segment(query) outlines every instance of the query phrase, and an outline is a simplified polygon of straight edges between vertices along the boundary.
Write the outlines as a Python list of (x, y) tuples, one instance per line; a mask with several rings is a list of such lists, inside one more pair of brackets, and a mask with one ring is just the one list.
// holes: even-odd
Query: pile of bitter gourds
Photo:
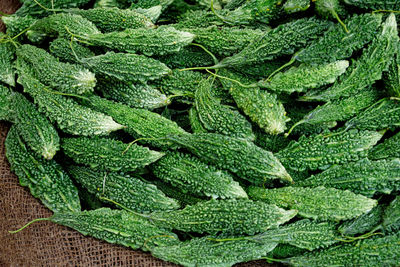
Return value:
[(236, 263), (262, 259), (294, 266), (400, 266), (400, 47), (397, 21), (400, 5), (399, 0), (135, 0), (23, 0), (21, 8), (13, 15), (2, 15), (7, 31), (0, 34), (0, 119), (12, 123), (5, 142), (7, 158), (20, 183), (54, 213), (48, 220), (102, 240), (149, 252), (157, 258), (187, 266), (230, 266)]

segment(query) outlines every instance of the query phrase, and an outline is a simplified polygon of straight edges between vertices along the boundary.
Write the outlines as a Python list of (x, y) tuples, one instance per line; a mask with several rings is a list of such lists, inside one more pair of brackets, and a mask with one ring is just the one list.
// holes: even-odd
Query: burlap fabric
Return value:
[[(48, 222), (38, 222), (16, 234), (9, 234), (8, 230), (14, 230), (33, 219), (49, 217), (52, 213), (36, 199), (32, 197), (27, 189), (20, 186), (17, 178), (10, 170), (5, 154), (4, 141), (10, 125), (6, 123), (0, 122), (0, 267), (7, 266), (129, 266), (144, 266), (148, 267), (165, 266), (177, 266), (154, 258), (150, 254), (111, 244), (92, 238), (84, 236), (68, 228)], [(0, 0), (0, 11), (11, 14), (18, 8), (19, 4), (17, 0)], [(262, 261), (258, 261), (239, 265), (240, 266), (271, 266)], [(4, 26), (0, 24), (0, 31), (4, 30)]]

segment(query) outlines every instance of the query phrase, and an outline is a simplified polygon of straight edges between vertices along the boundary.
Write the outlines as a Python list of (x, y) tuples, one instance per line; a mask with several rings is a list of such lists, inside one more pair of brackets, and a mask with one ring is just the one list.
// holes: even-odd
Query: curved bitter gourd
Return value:
[(35, 77), (42, 83), (62, 92), (74, 94), (82, 94), (90, 92), (93, 92), (96, 82), (95, 75), (88, 70), (78, 65), (59, 62), (58, 59), (53, 56), (43, 49), (30, 45), (23, 45), (17, 49), (17, 56), (28, 64)]
[(347, 131), (322, 133), (308, 137), (303, 136), (297, 141), (292, 141), (287, 147), (276, 154), (278, 158), (286, 168), (288, 168), (299, 171), (325, 169), (331, 165), (345, 163), (355, 161), (367, 156), (368, 150), (378, 142), (383, 137), (383, 132), (369, 131), (361, 131), (354, 129)]
[[(220, 79), (221, 82), (225, 89), (229, 91), (237, 105), (246, 115), (262, 129), (266, 132), (275, 135), (283, 132), (286, 128), (286, 122), (290, 120), (286, 115), (284, 107), (275, 94), (270, 93), (257, 87), (251, 88), (245, 88), (236, 83), (226, 79)], [(249, 79), (244, 76), (222, 68), (219, 73), (223, 76), (225, 76), (231, 79), (238, 80), (242, 83), (248, 83)]]
[(197, 203), (192, 206), (186, 206), (183, 210), (163, 211), (159, 211), (151, 213), (148, 218), (161, 227), (170, 228), (188, 232), (205, 233), (216, 234), (222, 232), (228, 234), (253, 234), (265, 231), (265, 230), (276, 227), (290, 220), (297, 214), (297, 210), (284, 210), (274, 205), (270, 205), (262, 202), (257, 202), (247, 199), (229, 199), (225, 200), (211, 200)]
[(142, 181), (132, 176), (122, 173), (95, 170), (87, 167), (73, 166), (69, 166), (67, 169), (68, 173), (78, 182), (91, 193), (101, 200), (107, 202), (107, 198), (129, 209), (137, 212), (144, 213), (160, 210), (168, 210), (180, 208), (176, 200), (168, 197), (154, 185)]
[[(58, 1), (50, 0), (42, 0), (38, 1), (32, 0), (26, 0), (22, 1), (23, 5), (16, 12), (17, 15), (22, 16), (26, 16), (26, 15), (38, 17), (45, 17), (53, 12), (48, 9), (59, 9), (68, 8), (81, 7), (91, 1), (89, 0), (56, 0)], [(45, 7), (46, 9), (42, 8)]]
[(292, 266), (302, 266), (307, 267), (318, 266), (322, 267), (335, 266), (363, 266), (367, 267), (382, 266), (394, 266), (398, 265), (400, 256), (400, 234), (396, 234), (383, 237), (366, 239), (359, 242), (340, 245), (323, 250), (307, 253), (300, 256), (290, 258), (282, 261)]
[(195, 46), (187, 46), (182, 48), (179, 52), (158, 57), (159, 60), (171, 68), (185, 68), (203, 66), (208, 66), (214, 63), (214, 61), (210, 54), (209, 54), (199, 47)]
[(293, 187), (287, 187), (271, 189), (264, 189), (264, 188), (252, 186), (248, 188), (248, 194), (251, 199), (264, 201), (267, 203), (276, 205), (280, 207), (294, 209), (298, 210), (298, 214), (303, 217), (326, 221), (326, 220), (335, 221), (346, 220), (354, 218), (368, 212), (377, 205), (377, 201), (361, 195), (355, 194), (349, 191), (345, 191), (332, 188), (326, 188), (322, 186), (313, 188)]
[(31, 95), (38, 107), (40, 112), (45, 114), (51, 122), (56, 122), (58, 127), (63, 131), (75, 135), (83, 135), (87, 136), (98, 135), (106, 135), (113, 131), (116, 131), (125, 127), (117, 123), (110, 117), (80, 105), (72, 99), (59, 95), (55, 92), (49, 89), (27, 73), (26, 71), (22, 70), (17, 81), (24, 86), (24, 91)]
[(12, 171), (18, 176), (20, 185), (24, 186), (29, 188), (31, 193), (34, 197), (39, 198), (46, 207), (55, 212), (68, 211), (80, 211), (81, 207), (77, 189), (68, 175), (54, 160), (46, 160), (42, 158), (36, 158), (34, 154), (28, 149), (21, 138), (18, 133), (18, 129), (12, 126), (9, 131), (5, 142), (6, 156), (10, 164)]
[(30, 32), (38, 33), (39, 34), (43, 34), (49, 37), (56, 37), (60, 36), (69, 39), (71, 38), (71, 33), (73, 37), (78, 34), (80, 35), (99, 34), (101, 33), (95, 25), (91, 22), (85, 18), (81, 16), (73, 14), (67, 13), (57, 13), (41, 19), (35, 22), (30, 28)]
[(173, 143), (164, 138), (169, 135), (185, 134), (187, 132), (180, 127), (179, 127), (176, 122), (164, 117), (157, 113), (143, 109), (132, 108), (126, 105), (118, 103), (96, 96), (90, 96), (86, 102), (90, 107), (94, 109), (109, 115), (116, 121), (126, 126), (124, 130), (136, 138), (144, 138), (140, 142), (151, 144), (153, 146), (163, 148), (173, 148)]
[(145, 28), (154, 28), (155, 26), (150, 19), (134, 10), (127, 9), (111, 8), (95, 8), (91, 9), (73, 9), (65, 10), (69, 13), (76, 14), (81, 16), (94, 23), (100, 31), (104, 33), (107, 32), (122, 31), (126, 29), (131, 28), (131, 29), (144, 27)]
[(307, 179), (299, 182), (294, 185), (299, 186), (311, 187), (320, 186), (330, 187), (345, 190), (349, 190), (355, 193), (371, 197), (377, 192), (389, 194), (400, 189), (400, 160), (396, 159), (392, 160), (369, 161), (368, 159), (363, 159), (357, 162), (353, 162), (343, 165), (336, 165), (318, 174), (314, 175)]
[(163, 192), (169, 197), (170, 197), (176, 200), (183, 206), (189, 205), (193, 205), (198, 202), (203, 201), (204, 201), (204, 199), (191, 195), (187, 192), (183, 192), (179, 189), (181, 188), (176, 188), (168, 184), (163, 182), (160, 180), (152, 180), (151, 183), (155, 185)]
[(384, 10), (395, 11), (400, 10), (400, 1), (396, 0), (348, 0), (344, 0), (345, 3), (359, 8), (373, 10)]
[(59, 149), (60, 145), (60, 140), (57, 131), (45, 116), (38, 111), (36, 106), (25, 98), (23, 95), (13, 91), (10, 98), (10, 108), (12, 111), (14, 119), (12, 120), (15, 124), (14, 126), (28, 146), (38, 155), (43, 157), (46, 159), (52, 159), (53, 157)]
[(165, 154), (134, 144), (130, 145), (120, 141), (104, 138), (95, 137), (91, 138), (87, 137), (79, 137), (77, 138), (63, 138), (61, 141), (61, 147), (66, 155), (71, 158), (77, 163), (89, 166), (92, 168), (101, 170), (122, 171), (132, 171), (156, 161)]
[(400, 132), (393, 136), (384, 140), (384, 142), (377, 145), (372, 148), (367, 156), (371, 159), (377, 160), (380, 159), (385, 159), (400, 158)]
[(396, 54), (392, 60), (391, 61), (388, 71), (384, 73), (384, 83), (387, 90), (390, 94), (392, 96), (396, 97), (400, 97), (400, 44), (399, 44), (397, 49)]
[(79, 62), (97, 74), (99, 74), (114, 78), (122, 81), (133, 82), (139, 82), (144, 83), (150, 80), (158, 79), (170, 72), (170, 69), (164, 64), (157, 60), (141, 55), (123, 53), (107, 52), (106, 54), (80, 59)]
[(195, 93), (195, 107), (197, 111), (198, 117), (204, 127), (207, 131), (239, 138), (241, 138), (253, 141), (255, 137), (252, 131), (252, 127), (245, 117), (232, 107), (220, 104), (220, 101), (212, 95), (212, 85), (211, 81), (207, 79), (203, 79), (199, 84)]
[(356, 128), (362, 130), (380, 130), (388, 128), (392, 128), (394, 129), (400, 126), (400, 103), (399, 99), (385, 98), (377, 102), (362, 112), (357, 116), (346, 122), (345, 126), (348, 128)]
[(293, 54), (293, 52), (306, 46), (310, 41), (315, 39), (332, 25), (330, 22), (313, 18), (305, 18), (279, 25), (278, 27), (260, 37), (245, 48), (240, 52), (219, 62), (215, 67), (216, 68), (230, 67), (263, 62), (267, 60), (273, 60), (280, 56)]
[(206, 237), (196, 238), (170, 246), (158, 246), (151, 250), (152, 255), (163, 260), (168, 261), (185, 266), (193, 266), (204, 267), (208, 266), (221, 267), (231, 266), (237, 263), (260, 259), (265, 256), (276, 247), (277, 243), (275, 242), (268, 242), (260, 243), (245, 239), (234, 240), (225, 242), (213, 241), (216, 238), (212, 236), (204, 236)]
[(121, 32), (114, 32), (102, 34), (92, 34), (78, 35), (77, 38), (90, 42), (92, 45), (105, 47), (123, 52), (134, 53), (138, 52), (148, 56), (157, 55), (164, 55), (179, 52), (184, 47), (191, 43), (195, 36), (189, 32), (179, 31), (172, 27), (168, 26), (161, 26), (156, 29), (139, 28), (137, 29), (127, 29)]
[(170, 102), (166, 95), (162, 93), (158, 90), (150, 85), (146, 84), (135, 84), (114, 79), (109, 79), (99, 78), (95, 88), (96, 91), (100, 91), (105, 98), (130, 106), (134, 108), (142, 108), (150, 110), (166, 106), (170, 104)]
[(235, 181), (233, 179), (231, 175), (224, 171), (219, 170), (213, 166), (204, 163), (194, 156), (180, 152), (170, 152), (158, 161), (149, 166), (156, 177), (178, 188), (182, 191), (186, 191), (194, 195), (202, 197), (225, 198), (247, 198), (247, 195), (241, 186)]
[(6, 34), (11, 37), (15, 38), (19, 41), (23, 39), (24, 39), (24, 35), (17, 37), (16, 36), (25, 30), (26, 30), (37, 21), (37, 19), (29, 16), (19, 16), (14, 14), (12, 15), (2, 16), (0, 19), (4, 24), (6, 27)]
[(259, 185), (263, 184), (271, 179), (280, 179), (287, 182), (292, 182), (292, 179), (280, 162), (271, 152), (261, 149), (251, 142), (244, 139), (230, 137), (218, 134), (204, 133), (198, 133), (167, 137), (167, 139), (187, 149), (202, 160), (208, 163), (216, 165), (218, 168), (228, 170), (249, 181), (254, 184)]
[(289, 14), (296, 13), (298, 12), (307, 10), (310, 6), (310, 0), (286, 0), (283, 6), (284, 11)]
[(157, 227), (144, 218), (128, 211), (120, 210), (114, 210), (107, 208), (100, 208), (100, 209), (78, 212), (60, 212), (55, 214), (49, 218), (52, 222), (69, 227), (85, 235), (91, 236), (111, 243), (118, 244), (135, 249), (141, 249), (145, 251), (150, 250), (156, 246), (171, 246), (179, 242), (178, 236), (168, 230)]

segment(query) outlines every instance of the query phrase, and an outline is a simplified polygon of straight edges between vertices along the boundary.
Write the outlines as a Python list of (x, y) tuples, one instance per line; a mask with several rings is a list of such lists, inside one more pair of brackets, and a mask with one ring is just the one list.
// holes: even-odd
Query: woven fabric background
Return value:
[[(120, 246), (107, 243), (90, 237), (86, 237), (71, 229), (45, 221), (36, 223), (16, 234), (9, 234), (8, 230), (14, 230), (34, 219), (48, 217), (53, 214), (36, 199), (32, 197), (27, 189), (20, 186), (17, 178), (10, 170), (5, 154), (4, 141), (10, 125), (0, 121), (0, 266), (86, 266), (141, 266), (145, 267), (176, 266), (176, 265), (161, 261), (144, 252), (136, 251)], [(20, 6), (17, 0), (0, 0), (0, 11), (9, 14), (13, 13)], [(253, 266), (273, 266), (261, 261), (237, 265), (242, 267)], [(0, 31), (4, 30), (4, 25), (0, 24)]]

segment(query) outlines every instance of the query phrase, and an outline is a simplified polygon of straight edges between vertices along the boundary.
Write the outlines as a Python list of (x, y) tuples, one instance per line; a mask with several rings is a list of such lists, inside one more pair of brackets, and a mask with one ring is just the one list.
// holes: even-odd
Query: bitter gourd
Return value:
[(25, 71), (21, 70), (17, 82), (24, 86), (24, 91), (30, 95), (38, 107), (40, 112), (45, 114), (51, 122), (56, 123), (58, 127), (64, 132), (75, 135), (83, 135), (87, 136), (98, 135), (106, 135), (113, 131), (115, 131), (123, 128), (124, 126), (117, 123), (110, 117), (80, 105), (72, 99), (57, 94), (57, 92), (52, 91), (42, 84)]
[(205, 162), (216, 165), (218, 168), (228, 170), (236, 174), (240, 177), (249, 181), (254, 184), (261, 185), (271, 179), (280, 179), (287, 182), (292, 182), (292, 179), (280, 162), (271, 152), (261, 149), (248, 140), (230, 137), (218, 134), (206, 133), (198, 133), (167, 137), (167, 139), (187, 149)]
[[(286, 115), (284, 107), (274, 94), (261, 90), (257, 87), (251, 88), (244, 88), (239, 84), (226, 79), (220, 79), (225, 89), (229, 91), (238, 107), (254, 122), (262, 129), (269, 134), (276, 135), (283, 132), (286, 128), (286, 122), (290, 120)], [(251, 81), (244, 76), (222, 68), (219, 73), (222, 75), (234, 80), (238, 80), (242, 83), (246, 84)]]
[(122, 81), (131, 82), (139, 82), (144, 83), (150, 80), (157, 79), (169, 73), (170, 69), (164, 64), (157, 60), (141, 55), (126, 53), (107, 52), (106, 54), (95, 56), (93, 57), (80, 59), (79, 62), (97, 74), (99, 74), (114, 78)]
[(303, 136), (297, 141), (292, 141), (287, 147), (276, 154), (284, 166), (291, 169), (299, 171), (324, 169), (335, 164), (343, 164), (349, 162), (356, 161), (367, 156), (368, 150), (382, 138), (384, 132), (366, 131), (361, 131), (354, 129), (347, 131), (322, 133), (308, 137)]
[(69, 39), (71, 38), (71, 34), (87, 35), (94, 34), (99, 34), (101, 33), (97, 27), (93, 23), (79, 15), (72, 14), (68, 13), (57, 13), (41, 19), (37, 21), (30, 27), (30, 31), (39, 33), (44, 34), (49, 37), (55, 37), (60, 36)]
[(0, 85), (0, 120), (8, 121), (12, 121), (14, 116), (13, 115), (11, 111), (10, 113), (11, 108), (10, 101), (11, 90), (1, 84)]
[(134, 8), (133, 10), (137, 12), (138, 13), (142, 14), (149, 19), (154, 23), (156, 23), (161, 15), (162, 11), (162, 7), (161, 5), (157, 5), (149, 8)]
[(377, 192), (389, 194), (400, 189), (400, 160), (396, 159), (391, 161), (389, 160), (371, 161), (367, 159), (362, 159), (362, 160), (342, 165), (336, 165), (303, 181), (296, 183), (296, 186), (304, 187), (325, 186), (345, 190), (349, 190), (355, 193), (371, 197)]
[(324, 85), (330, 84), (335, 82), (337, 78), (345, 72), (349, 65), (349, 62), (345, 60), (338, 61), (326, 64), (311, 66), (313, 65), (301, 65), (298, 67), (293, 67), (286, 71), (278, 73), (270, 79), (259, 81), (257, 85), (281, 93), (305, 92), (307, 89), (318, 88)]
[(12, 114), (13, 119), (11, 120), (22, 138), (25, 142), (37, 155), (45, 158), (46, 159), (52, 159), (53, 157), (59, 149), (59, 144), (60, 140), (57, 132), (53, 125), (48, 120), (45, 116), (38, 111), (36, 106), (28, 100), (21, 93), (13, 92), (10, 96), (10, 111)]
[(168, 261), (185, 266), (192, 266), (204, 267), (208, 266), (221, 267), (225, 267), (232, 266), (237, 263), (260, 259), (265, 256), (276, 247), (277, 243), (273, 242), (267, 243), (261, 243), (243, 239), (224, 242), (213, 241), (211, 236), (205, 236), (207, 237), (196, 238), (167, 247), (165, 246), (158, 246), (151, 251), (152, 255), (163, 260)]
[(256, 242), (276, 242), (280, 244), (287, 244), (311, 251), (317, 249), (326, 248), (338, 242), (338, 239), (340, 235), (336, 228), (336, 223), (332, 222), (324, 222), (312, 221), (308, 219), (304, 219), (280, 227), (276, 229), (272, 229), (258, 235), (245, 237)]
[(372, 230), (376, 227), (381, 224), (385, 207), (385, 205), (380, 204), (375, 206), (371, 211), (358, 217), (352, 220), (345, 221), (339, 226), (338, 231), (343, 235), (349, 236), (361, 234)]
[(356, 0), (344, 0), (345, 3), (359, 8), (371, 10), (389, 10), (396, 11), (400, 10), (400, 1), (396, 0), (362, 0), (364, 1)]
[(108, 32), (121, 31), (126, 29), (131, 28), (131, 29), (144, 27), (145, 28), (154, 28), (155, 26), (150, 19), (134, 10), (127, 9), (111, 8), (94, 8), (92, 9), (73, 9), (65, 10), (69, 13), (79, 15), (94, 23), (99, 30), (104, 33)]
[(347, 33), (342, 26), (338, 24), (326, 31), (322, 37), (314, 41), (307, 47), (295, 54), (294, 57), (297, 61), (308, 64), (317, 64), (333, 62), (351, 57), (354, 52), (361, 49), (375, 37), (382, 22), (382, 15), (378, 14), (365, 14), (357, 15), (357, 14), (343, 21), (351, 33)]
[(193, 195), (202, 197), (225, 198), (247, 198), (247, 195), (240, 185), (236, 182), (235, 182), (230, 174), (224, 171), (219, 170), (213, 166), (204, 163), (194, 156), (180, 152), (170, 152), (158, 161), (151, 165), (150, 167), (154, 175), (161, 180), (170, 184), (175, 187), (180, 188), (181, 191), (188, 192)]
[(390, 203), (386, 208), (384, 211), (383, 219), (382, 224), (383, 229), (387, 232), (398, 232), (400, 229), (400, 197), (396, 195), (396, 198), (392, 201)]
[(151, 110), (169, 105), (170, 101), (165, 94), (162, 93), (151, 85), (143, 84), (135, 84), (115, 79), (109, 79), (99, 78), (95, 88), (95, 90), (101, 92), (104, 97), (111, 100), (136, 108), (142, 108)]
[(377, 145), (373, 147), (370, 151), (368, 155), (369, 158), (375, 160), (383, 159), (400, 158), (400, 133), (397, 133), (397, 134), (391, 137), (384, 140), (384, 142)]
[(259, 129), (255, 130), (256, 139), (254, 142), (256, 145), (268, 151), (275, 153), (283, 149), (289, 144), (290, 140), (282, 135), (270, 135)]
[(252, 127), (245, 117), (232, 107), (221, 104), (219, 100), (212, 95), (212, 82), (208, 79), (204, 79), (200, 81), (195, 93), (195, 107), (197, 111), (197, 115), (203, 126), (207, 131), (239, 138), (243, 138), (252, 141), (256, 138), (255, 137), (252, 131)]
[(118, 244), (135, 249), (141, 249), (145, 251), (150, 250), (157, 246), (171, 246), (179, 242), (178, 236), (168, 230), (157, 227), (144, 218), (127, 211), (121, 210), (114, 210), (107, 208), (100, 208), (100, 209), (78, 212), (64, 212), (56, 213), (49, 218), (52, 222), (69, 227), (85, 235), (91, 236), (111, 243)]
[(303, 254), (307, 251), (306, 249), (302, 249), (295, 246), (288, 245), (284, 244), (279, 244), (276, 248), (269, 253), (267, 254), (267, 258), (279, 259), (283, 259), (296, 256)]
[[(3, 16), (0, 18), (5, 25), (6, 27), (6, 34), (11, 37), (13, 38), (22, 33), (22, 32), (26, 30), (37, 21), (37, 19), (29, 16), (19, 16), (14, 14), (12, 15)], [(22, 35), (18, 37), (17, 36), (17, 40), (23, 40), (24, 36)]]
[(59, 62), (56, 58), (43, 49), (27, 44), (19, 47), (16, 52), (19, 59), (23, 59), (30, 67), (30, 69), (35, 77), (42, 83), (62, 92), (74, 94), (82, 94), (90, 92), (93, 92), (96, 83), (96, 79), (94, 74), (85, 68), (81, 67), (82, 66), (72, 64)]
[(88, 3), (90, 0), (42, 0), (38, 1), (32, 0), (24, 0), (20, 2), (24, 4), (15, 12), (19, 16), (25, 16), (27, 15), (37, 17), (44, 17), (52, 13), (50, 10), (53, 9), (62, 9), (69, 8), (80, 7)]
[(187, 132), (179, 127), (177, 123), (162, 116), (157, 113), (143, 109), (132, 108), (124, 104), (118, 103), (96, 96), (90, 96), (86, 102), (93, 109), (111, 116), (116, 122), (121, 123), (127, 127), (123, 129), (136, 138), (143, 138), (142, 142), (150, 144), (156, 147), (165, 148), (170, 148), (174, 145), (169, 141), (163, 138), (169, 135), (175, 135), (184, 134)]
[(61, 148), (67, 156), (73, 159), (76, 163), (85, 165), (98, 170), (123, 171), (132, 171), (156, 161), (162, 157), (164, 153), (153, 151), (147, 148), (135, 144), (129, 145), (117, 140), (95, 137), (80, 137), (76, 138), (63, 138), (61, 141)]
[(352, 119), (346, 122), (345, 126), (348, 128), (356, 128), (362, 130), (380, 130), (388, 128), (397, 128), (400, 124), (400, 103), (398, 99), (385, 98), (379, 101), (362, 112)]
[[(15, 69), (13, 65), (13, 63), (15, 55), (15, 47), (9, 42), (7, 43), (0, 43), (0, 82), (3, 82), (9, 85), (14, 87), (15, 85)], [(4, 34), (0, 32), (0, 39), (5, 37), (5, 34)]]
[(276, 227), (288, 221), (297, 214), (297, 210), (284, 210), (274, 205), (270, 205), (263, 202), (244, 199), (227, 199), (225, 200), (212, 200), (200, 202), (192, 206), (186, 206), (183, 210), (161, 211), (157, 211), (150, 214), (148, 218), (161, 227), (170, 228), (188, 232), (205, 233), (216, 234), (221, 232), (227, 234), (253, 234), (265, 231), (271, 228)]
[(77, 35), (77, 38), (84, 40), (95, 46), (100, 46), (117, 50), (123, 52), (134, 53), (138, 52), (148, 56), (157, 55), (164, 55), (179, 52), (179, 50), (191, 43), (195, 37), (192, 33), (176, 30), (175, 28), (168, 26), (161, 26), (156, 29), (141, 28), (135, 29), (127, 29), (123, 31), (100, 34), (93, 34)]
[(29, 188), (31, 193), (34, 197), (39, 198), (46, 207), (55, 212), (68, 211), (80, 211), (81, 209), (77, 189), (68, 175), (54, 160), (47, 160), (42, 158), (38, 158), (28, 149), (18, 133), (18, 129), (12, 126), (9, 131), (5, 142), (6, 156), (10, 164), (12, 171), (18, 176), (20, 185)]
[(399, 264), (398, 260), (400, 257), (400, 235), (397, 234), (378, 238), (371, 238), (360, 241), (360, 243), (352, 244), (354, 243), (340, 245), (324, 250), (307, 253), (303, 255), (284, 260), (281, 262), (294, 266), (305, 266), (309, 267), (316, 266), (363, 266), (367, 267), (384, 266), (395, 266)]
[(391, 61), (388, 71), (384, 74), (384, 83), (386, 88), (390, 95), (396, 97), (400, 97), (400, 45), (398, 45), (398, 48), (395, 55)]
[(136, 178), (123, 173), (112, 172), (95, 170), (87, 167), (69, 166), (67, 170), (70, 175), (79, 183), (91, 193), (96, 195), (101, 200), (108, 201), (105, 199), (109, 199), (131, 210), (142, 213), (146, 213), (158, 210), (169, 210), (179, 208), (179, 204), (173, 199), (166, 197), (165, 194), (154, 185), (144, 182)]
[(214, 25), (218, 25), (220, 26), (224, 24), (224, 22), (219, 18), (211, 11), (201, 10), (196, 10), (192, 11), (189, 11), (185, 13), (181, 16), (180, 17), (178, 21), (174, 26), (177, 29), (193, 28), (206, 27)]
[(310, 0), (288, 0), (283, 4), (283, 8), (285, 12), (289, 14), (296, 13), (298, 12), (307, 10), (310, 6)]
[(327, 102), (323, 105), (318, 106), (310, 112), (304, 116), (302, 120), (296, 123), (296, 126), (304, 123), (314, 125), (331, 122), (338, 121), (345, 121), (349, 119), (358, 114), (378, 101), (381, 94), (377, 88), (373, 86), (370, 86), (357, 93), (346, 98), (339, 99)]
[(217, 56), (231, 56), (241, 51), (251, 43), (266, 32), (260, 30), (233, 28), (235, 27), (223, 27), (212, 26), (204, 28), (190, 28), (185, 30), (192, 33), (195, 35), (194, 42), (200, 44), (206, 48), (210, 52)]
[[(74, 63), (79, 63), (78, 59), (80, 58), (84, 58), (91, 57), (95, 56), (94, 52), (89, 49), (89, 48), (79, 44), (80, 43), (74, 42), (72, 42), (69, 40), (61, 37), (54, 40), (50, 43), (49, 50), (52, 55), (56, 57), (65, 62)], [(72, 49), (71, 47), (72, 44)]]
[(295, 51), (303, 47), (311, 41), (315, 39), (331, 26), (331, 22), (319, 20), (314, 18), (305, 18), (282, 24), (271, 31), (266, 33), (262, 36), (253, 42), (239, 53), (224, 59), (217, 64), (214, 68), (219, 68), (236, 66), (249, 64), (260, 63), (269, 60), (273, 60), (280, 56), (292, 54)]
[(283, 208), (298, 209), (298, 214), (303, 217), (326, 221), (326, 220), (335, 221), (348, 220), (359, 216), (368, 212), (377, 205), (377, 201), (351, 192), (332, 188), (326, 188), (322, 186), (313, 188), (293, 187), (286, 187), (271, 189), (265, 189), (260, 187), (250, 186), (247, 191), (250, 198), (254, 200), (260, 200), (270, 204), (273, 204)]
[(306, 97), (308, 99), (324, 101), (332, 99), (337, 99), (341, 97), (347, 97), (361, 91), (366, 87), (373, 84), (376, 80), (380, 80), (382, 77), (382, 73), (388, 69), (391, 60), (397, 50), (399, 39), (396, 20), (394, 14), (391, 14), (382, 25), (382, 30), (375, 38), (369, 46), (363, 52), (359, 59), (353, 62), (351, 66), (342, 77), (337, 80), (331, 87), (317, 95), (310, 95)]
[(189, 117), (190, 125), (192, 133), (207, 133), (207, 131), (202, 124), (202, 123), (199, 118), (198, 115), (197, 111), (195, 107), (192, 107), (189, 111)]

